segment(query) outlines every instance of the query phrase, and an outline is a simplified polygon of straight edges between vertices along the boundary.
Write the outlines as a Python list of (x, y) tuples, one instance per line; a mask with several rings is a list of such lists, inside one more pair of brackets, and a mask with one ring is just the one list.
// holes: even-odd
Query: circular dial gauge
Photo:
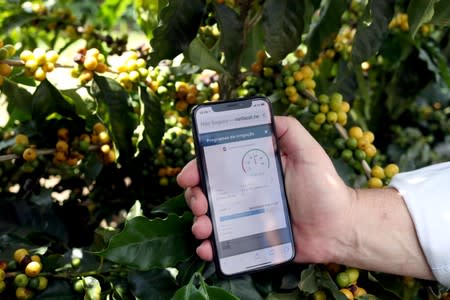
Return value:
[(242, 159), (242, 168), (245, 173), (249, 175), (263, 175), (269, 167), (269, 158), (267, 154), (263, 151), (259, 149), (251, 149), (245, 153)]

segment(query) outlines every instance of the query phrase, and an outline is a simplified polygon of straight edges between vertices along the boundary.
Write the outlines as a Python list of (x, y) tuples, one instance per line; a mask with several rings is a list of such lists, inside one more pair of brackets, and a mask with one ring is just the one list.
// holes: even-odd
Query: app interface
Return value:
[(286, 207), (281, 174), (281, 167), (276, 160), (276, 145), (272, 131), (270, 111), (267, 102), (260, 100), (253, 100), (251, 107), (234, 110), (228, 110), (215, 112), (209, 107), (199, 109), (196, 114), (199, 137), (199, 143), (203, 151), (206, 168), (205, 172), (210, 203), (215, 229), (219, 259), (236, 256), (266, 248), (285, 245), (290, 242), (290, 232), (287, 227)]

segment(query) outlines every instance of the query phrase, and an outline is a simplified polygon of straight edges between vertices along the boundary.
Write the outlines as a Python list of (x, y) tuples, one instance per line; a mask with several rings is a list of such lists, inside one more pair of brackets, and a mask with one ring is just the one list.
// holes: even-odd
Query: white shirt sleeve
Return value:
[(403, 197), (408, 209), (414, 223), (419, 241), (429, 265), (436, 279), (442, 284), (450, 288), (450, 162), (435, 165), (409, 172), (399, 173), (392, 180), (390, 185), (398, 190)]

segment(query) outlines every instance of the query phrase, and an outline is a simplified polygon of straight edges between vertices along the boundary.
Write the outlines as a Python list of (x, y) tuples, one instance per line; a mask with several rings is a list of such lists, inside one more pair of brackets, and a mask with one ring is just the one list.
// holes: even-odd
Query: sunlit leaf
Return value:
[(420, 27), (424, 24), (428, 22), (432, 19), (434, 12), (434, 4), (438, 2), (435, 0), (410, 0), (407, 11), (408, 17), (408, 21), (410, 29), (411, 35), (414, 37)]

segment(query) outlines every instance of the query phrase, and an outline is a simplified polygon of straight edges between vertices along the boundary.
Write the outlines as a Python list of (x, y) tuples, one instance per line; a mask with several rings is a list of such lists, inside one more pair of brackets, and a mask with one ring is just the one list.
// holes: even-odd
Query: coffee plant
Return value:
[(201, 261), (194, 252), (197, 243), (190, 231), (193, 218), (175, 181), (183, 166), (195, 156), (189, 114), (194, 105), (207, 101), (262, 95), (271, 99), (276, 114), (294, 116), (309, 130), (328, 152), (341, 176), (349, 186), (375, 188), (386, 186), (395, 174), (450, 159), (450, 32), (450, 5), (445, 0), (159, 0), (47, 1), (0, 0), (0, 205), (0, 299), (384, 299), (450, 299), (449, 291), (435, 282), (357, 269), (335, 264), (292, 265), (231, 279), (223, 279), (216, 274), (213, 264)]

